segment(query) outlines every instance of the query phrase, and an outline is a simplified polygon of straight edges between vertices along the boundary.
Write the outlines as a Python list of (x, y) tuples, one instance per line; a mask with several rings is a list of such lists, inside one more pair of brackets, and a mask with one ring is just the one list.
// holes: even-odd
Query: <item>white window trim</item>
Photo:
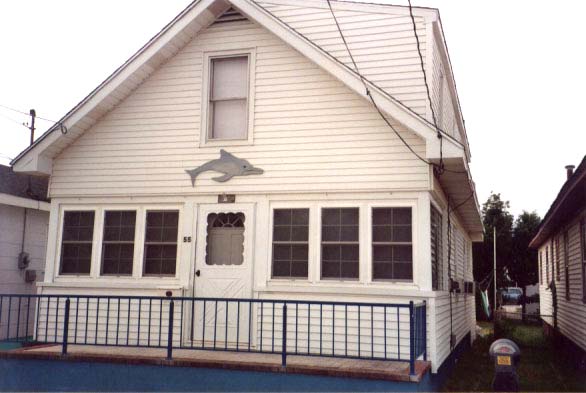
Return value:
[[(254, 106), (255, 100), (255, 70), (256, 48), (241, 48), (239, 49), (203, 52), (202, 92), (201, 104), (200, 147), (253, 145)], [(210, 99), (211, 75), (211, 62), (213, 58), (234, 57), (239, 56), (248, 56), (248, 87), (247, 110), (247, 137), (242, 139), (210, 139), (211, 122), (210, 117), (210, 107), (209, 103)]]
[[(77, 279), (85, 279), (93, 277), (96, 252), (96, 247), (98, 235), (97, 233), (98, 229), (99, 213), (96, 208), (80, 206), (73, 206), (69, 207), (62, 207), (59, 212), (57, 244), (56, 255), (56, 262), (54, 268), (54, 277), (58, 278)], [(94, 211), (94, 225), (92, 237), (92, 250), (90, 264), (90, 274), (77, 274), (73, 273), (65, 274), (61, 274), (61, 256), (63, 245), (63, 235), (64, 217), (66, 212), (70, 212), (73, 211)]]
[[(289, 204), (286, 204), (282, 206), (278, 204), (269, 206), (269, 227), (268, 234), (269, 246), (268, 251), (269, 258), (268, 269), (266, 273), (269, 282), (281, 283), (302, 282), (311, 282), (313, 279), (312, 275), (311, 262), (313, 252), (314, 242), (311, 241), (313, 236), (315, 236), (315, 228), (313, 228), (313, 210), (311, 205), (303, 203), (299, 205), (293, 203)], [(285, 209), (307, 209), (309, 212), (308, 235), (308, 278), (300, 277), (273, 277), (272, 273), (273, 271), (273, 245), (274, 223), (274, 210), (282, 210)]]
[[(176, 283), (180, 276), (183, 261), (182, 254), (183, 249), (181, 241), (185, 217), (183, 205), (179, 204), (120, 204), (100, 204), (60, 205), (57, 227), (57, 245), (55, 263), (53, 269), (54, 283), (71, 281), (82, 282), (132, 282), (139, 280), (145, 283), (149, 282), (158, 283)], [(177, 243), (176, 272), (174, 276), (168, 275), (159, 276), (153, 275), (144, 276), (143, 272), (144, 266), (144, 253), (146, 229), (146, 212), (154, 210), (160, 211), (167, 210), (175, 210), (179, 212)], [(101, 275), (102, 243), (104, 226), (105, 212), (115, 210), (136, 210), (135, 237), (133, 260), (133, 275)], [(60, 274), (64, 215), (66, 211), (94, 211), (94, 225), (90, 271), (90, 275), (72, 274)]]
[[(419, 228), (418, 203), (417, 199), (404, 199), (406, 200), (365, 202), (331, 201), (309, 202), (305, 201), (277, 202), (271, 202), (269, 210), (268, 248), (266, 270), (267, 282), (269, 286), (288, 285), (305, 287), (326, 286), (337, 287), (362, 286), (389, 288), (419, 289), (420, 285), (418, 277), (419, 263), (419, 241), (418, 232)], [(372, 208), (399, 208), (406, 207), (411, 208), (412, 220), (412, 250), (413, 260), (412, 264), (413, 274), (412, 280), (372, 280)], [(321, 279), (321, 212), (323, 208), (359, 208), (359, 279), (350, 280)], [(272, 246), (274, 209), (299, 209), (301, 208), (309, 209), (308, 278), (272, 278)]]
[[(139, 244), (138, 229), (140, 210), (138, 207), (115, 206), (117, 207), (106, 207), (101, 209), (100, 224), (100, 242), (95, 244), (99, 245), (99, 250), (97, 262), (97, 276), (102, 277), (115, 278), (134, 277), (136, 273), (135, 268), (136, 268), (137, 246)], [(133, 247), (133, 259), (132, 274), (128, 275), (102, 274), (102, 266), (103, 262), (102, 258), (103, 244), (103, 233), (105, 226), (105, 216), (107, 211), (135, 211), (136, 213), (134, 242)]]

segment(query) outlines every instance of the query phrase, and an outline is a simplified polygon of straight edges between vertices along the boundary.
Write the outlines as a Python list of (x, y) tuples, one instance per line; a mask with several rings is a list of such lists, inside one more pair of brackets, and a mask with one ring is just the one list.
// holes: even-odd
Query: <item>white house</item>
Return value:
[[(19, 294), (32, 294), (36, 292), (35, 281), (42, 281), (45, 261), (50, 206), (46, 199), (48, 182), (46, 179), (14, 173), (10, 167), (0, 165), (0, 293)], [(8, 312), (8, 304), (0, 305), (0, 315)], [(0, 328), (0, 341), (6, 337), (6, 330)], [(15, 301), (14, 306), (15, 315), (17, 306)]]
[(540, 310), (545, 332), (560, 340), (561, 344), (557, 347), (565, 351), (578, 366), (586, 369), (586, 155), (575, 171), (573, 165), (567, 166), (567, 179), (541, 223), (537, 233), (529, 246), (538, 250)]
[[(326, 300), (401, 303), (427, 301), (427, 356), (435, 373), (456, 346), (474, 338), (475, 326), (471, 243), (482, 239), (483, 228), (469, 167), (470, 152), (438, 10), (426, 8), (413, 8), (419, 51), (408, 7), (334, 1), (308, 0), (199, 0), (191, 4), (61, 120), (68, 130), (65, 135), (57, 124), (11, 162), (17, 172), (50, 177), (51, 206), (45, 280), (37, 285), (39, 293), (163, 295), (230, 298)], [(355, 67), (334, 20), (332, 10), (355, 61)], [(431, 106), (427, 96), (420, 54), (430, 90)], [(441, 136), (433, 123), (432, 106)], [(441, 175), (433, 168), (444, 165)]]

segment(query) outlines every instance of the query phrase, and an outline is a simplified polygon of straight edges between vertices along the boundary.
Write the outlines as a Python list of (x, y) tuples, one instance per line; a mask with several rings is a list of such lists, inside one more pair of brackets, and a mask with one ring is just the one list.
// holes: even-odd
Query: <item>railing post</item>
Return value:
[[(62, 355), (67, 355), (68, 339), (69, 316), (70, 312), (70, 300), (71, 299), (67, 298), (65, 304), (64, 324), (63, 329), (62, 351)], [(57, 335), (57, 331), (56, 330), (55, 335)]]
[(424, 361), (427, 361), (427, 317), (426, 313), (427, 313), (426, 301), (424, 299), (423, 304), (423, 310), (422, 319), (423, 319), (422, 323), (423, 327), (422, 326), (423, 332), (422, 331), (423, 336), (423, 350), (424, 358), (423, 356)]
[(288, 304), (284, 303), (283, 308), (283, 312), (282, 333), (282, 367), (286, 367), (287, 351), (287, 305)]
[(414, 304), (411, 300), (409, 304), (410, 328), (410, 375), (415, 375), (415, 352), (414, 329)]
[(174, 306), (174, 302), (175, 301), (171, 300), (169, 306), (169, 320), (168, 333), (167, 354), (167, 359), (170, 360), (172, 359), (173, 339), (173, 328)]

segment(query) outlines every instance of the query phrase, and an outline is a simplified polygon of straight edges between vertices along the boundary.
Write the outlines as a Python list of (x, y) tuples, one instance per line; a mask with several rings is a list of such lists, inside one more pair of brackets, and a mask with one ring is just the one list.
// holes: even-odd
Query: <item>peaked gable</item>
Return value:
[[(188, 7), (87, 97), (61, 119), (58, 125), (51, 128), (34, 143), (11, 162), (18, 171), (40, 174), (50, 174), (53, 158), (106, 113), (112, 109), (156, 69), (190, 41), (202, 28), (206, 27), (231, 8), (260, 24), (339, 79), (368, 100), (361, 76), (308, 39), (298, 34), (288, 26), (254, 1), (248, 0), (197, 0)], [(428, 158), (439, 157), (439, 145), (434, 138), (436, 133), (432, 125), (375, 84), (367, 80), (372, 95), (382, 110), (430, 142), (426, 152)], [(462, 157), (462, 146), (449, 138), (445, 138), (443, 157)], [(68, 135), (59, 135), (60, 124), (66, 125), (69, 130)], [(229, 13), (223, 17), (229, 18)]]

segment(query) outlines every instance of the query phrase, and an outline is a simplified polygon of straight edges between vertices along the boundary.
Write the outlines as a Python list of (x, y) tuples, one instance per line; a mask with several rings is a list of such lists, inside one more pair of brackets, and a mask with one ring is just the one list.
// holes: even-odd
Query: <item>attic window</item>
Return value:
[(248, 54), (230, 57), (219, 57), (210, 59), (210, 78), (208, 139), (213, 140), (242, 140), (247, 139), (248, 129), (248, 100), (249, 82), (248, 78), (249, 58)]

